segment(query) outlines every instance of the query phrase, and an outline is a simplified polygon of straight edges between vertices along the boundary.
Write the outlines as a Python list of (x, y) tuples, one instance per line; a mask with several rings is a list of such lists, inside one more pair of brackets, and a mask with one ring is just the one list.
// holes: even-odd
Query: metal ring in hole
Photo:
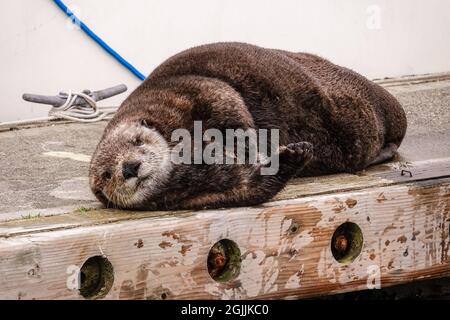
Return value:
[(361, 228), (357, 224), (350, 222), (346, 222), (338, 227), (334, 233), (332, 238), (331, 245), (331, 250), (334, 258), (339, 262), (343, 264), (347, 264), (352, 262), (358, 257), (361, 252), (363, 244), (363, 236)]
[(227, 239), (223, 239), (213, 245), (209, 252), (207, 261), (208, 271), (212, 279), (218, 282), (227, 282), (235, 279), (239, 275), (241, 264), (241, 253), (239, 248), (236, 243), (232, 241)]
[(79, 292), (84, 298), (93, 300), (104, 298), (108, 294), (112, 287), (114, 280), (114, 275), (113, 266), (107, 258), (102, 256), (95, 256), (90, 258), (85, 262), (80, 270), (80, 287)]

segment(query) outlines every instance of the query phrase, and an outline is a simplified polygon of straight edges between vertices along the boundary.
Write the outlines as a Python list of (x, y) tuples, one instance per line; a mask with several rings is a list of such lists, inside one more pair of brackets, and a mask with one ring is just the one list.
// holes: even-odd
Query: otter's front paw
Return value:
[(308, 142), (299, 142), (297, 143), (292, 143), (285, 146), (280, 147), (280, 162), (299, 168), (302, 168), (310, 162), (313, 157), (313, 145)]

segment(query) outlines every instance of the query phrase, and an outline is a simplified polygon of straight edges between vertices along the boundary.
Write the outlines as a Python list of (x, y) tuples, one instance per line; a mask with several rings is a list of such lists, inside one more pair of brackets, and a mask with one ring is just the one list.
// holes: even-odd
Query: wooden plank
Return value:
[(340, 174), (324, 176), (303, 178), (295, 179), (288, 184), (285, 189), (273, 199), (278, 200), (292, 199), (300, 197), (348, 191), (380, 186), (385, 186), (429, 179), (448, 177), (450, 176), (450, 158), (437, 159), (411, 162), (399, 161), (383, 164), (369, 168), (370, 169), (354, 174)]
[(450, 73), (446, 72), (442, 73), (438, 73), (419, 75), (406, 76), (402, 77), (392, 78), (378, 79), (374, 80), (374, 82), (386, 88), (397, 86), (402, 86), (415, 85), (423, 83), (437, 82), (446, 81), (450, 80)]
[[(328, 194), (276, 201), (257, 207), (195, 212), (148, 217), (140, 219), (74, 228), (14, 235), (0, 239), (0, 299), (81, 299), (79, 291), (67, 288), (70, 266), (80, 266), (90, 257), (101, 255), (110, 261), (114, 269), (114, 284), (105, 299), (224, 299), (285, 298), (302, 297), (366, 289), (369, 275), (379, 267), (381, 287), (417, 280), (450, 275), (449, 243), (450, 207), (450, 177)], [(238, 278), (226, 283), (215, 282), (209, 275), (207, 265), (208, 252), (215, 243), (224, 238), (234, 241), (240, 249), (242, 261)], [(334, 259), (331, 249), (333, 232), (342, 224), (349, 221), (360, 226), (364, 240), (361, 253), (350, 264), (342, 264)]]

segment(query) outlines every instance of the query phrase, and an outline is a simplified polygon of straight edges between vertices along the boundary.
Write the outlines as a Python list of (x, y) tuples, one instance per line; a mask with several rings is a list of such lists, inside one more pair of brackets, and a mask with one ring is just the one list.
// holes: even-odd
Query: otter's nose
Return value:
[(125, 179), (126, 180), (133, 178), (138, 177), (138, 173), (141, 163), (139, 162), (124, 162), (122, 166), (122, 172), (123, 176)]

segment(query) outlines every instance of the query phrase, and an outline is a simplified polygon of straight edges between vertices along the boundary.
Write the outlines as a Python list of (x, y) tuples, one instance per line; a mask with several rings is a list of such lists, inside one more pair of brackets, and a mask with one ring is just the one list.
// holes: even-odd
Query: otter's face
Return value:
[(126, 209), (141, 208), (145, 201), (155, 194), (167, 180), (171, 171), (170, 150), (166, 140), (154, 129), (149, 127), (144, 121), (120, 124), (107, 133), (99, 144), (92, 158), (90, 170), (90, 187), (99, 200), (108, 206), (114, 206)]

